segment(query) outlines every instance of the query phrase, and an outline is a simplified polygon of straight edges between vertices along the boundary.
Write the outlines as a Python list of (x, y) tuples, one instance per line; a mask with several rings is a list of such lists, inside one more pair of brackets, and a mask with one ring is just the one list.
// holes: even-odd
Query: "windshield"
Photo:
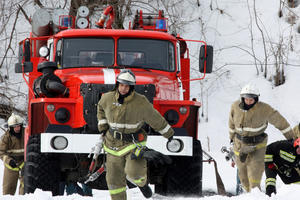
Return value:
[(62, 57), (62, 62), (61, 67), (64, 68), (80, 67), (97, 66), (110, 66), (114, 64), (114, 40), (111, 38), (63, 38)]
[(168, 71), (175, 71), (175, 58), (174, 47), (172, 43), (168, 41), (157, 40), (145, 39), (131, 39), (118, 39), (118, 55), (117, 64), (123, 66), (139, 67), (141, 68), (154, 69)]

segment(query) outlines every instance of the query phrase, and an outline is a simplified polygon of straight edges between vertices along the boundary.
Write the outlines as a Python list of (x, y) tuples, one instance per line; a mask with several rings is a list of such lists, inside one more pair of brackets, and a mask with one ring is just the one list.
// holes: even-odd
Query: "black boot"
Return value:
[(140, 187), (139, 188), (144, 196), (146, 198), (150, 198), (152, 195), (152, 191), (148, 184), (144, 185), (146, 186)]

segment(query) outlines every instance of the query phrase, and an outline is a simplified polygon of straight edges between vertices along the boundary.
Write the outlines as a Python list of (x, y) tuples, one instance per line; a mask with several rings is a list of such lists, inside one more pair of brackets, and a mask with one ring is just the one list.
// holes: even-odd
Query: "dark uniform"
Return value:
[[(4, 164), (5, 168), (4, 167), (3, 184), (3, 195), (9, 194), (11, 195), (15, 195), (18, 180), (19, 178), (20, 183), (19, 190), (19, 194), (24, 194), (24, 189), (23, 176), (21, 176), (21, 171), (24, 165), (24, 135), (23, 130), (22, 128), (21, 133), (16, 133), (21, 135), (17, 136), (11, 133), (10, 130), (6, 131), (4, 135), (1, 137), (0, 142), (0, 157)], [(11, 166), (11, 162), (15, 162), (16, 166)]]
[(293, 140), (281, 140), (283, 141), (278, 141), (271, 144), (267, 146), (265, 157), (265, 165), (266, 183), (265, 181), (266, 189), (266, 194), (270, 196), (272, 193), (276, 193), (276, 180), (277, 174), (285, 184), (296, 183), (300, 183), (300, 172), (299, 168), (300, 156), (296, 153), (296, 149), (293, 146)]

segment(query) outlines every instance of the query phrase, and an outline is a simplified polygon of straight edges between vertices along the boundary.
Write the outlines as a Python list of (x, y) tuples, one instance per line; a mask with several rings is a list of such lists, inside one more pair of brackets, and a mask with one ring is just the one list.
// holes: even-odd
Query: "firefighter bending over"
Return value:
[(264, 168), (264, 157), (266, 149), (268, 136), (265, 132), (269, 122), (270, 123), (280, 130), (287, 139), (291, 139), (293, 136), (293, 131), (286, 119), (277, 111), (267, 104), (259, 101), (259, 90), (252, 84), (248, 84), (242, 88), (240, 95), (241, 99), (232, 104), (229, 119), (229, 124), (230, 140), (233, 144), (234, 151), (236, 158), (235, 160), (237, 165), (240, 180), (245, 191), (249, 192), (252, 188), (256, 187), (260, 188), (260, 184)]
[(24, 188), (23, 175), (21, 172), (23, 168), (24, 164), (24, 138), (23, 123), (23, 119), (18, 115), (12, 114), (8, 120), (8, 129), (0, 139), (0, 157), (4, 163), (3, 186), (3, 195), (14, 195), (16, 191), (17, 184), (19, 179), (20, 183), (19, 190), (19, 194), (22, 195), (24, 194)]
[(278, 141), (268, 145), (265, 156), (265, 169), (266, 179), (265, 183), (266, 187), (266, 194), (270, 197), (272, 193), (276, 193), (276, 176), (278, 175), (285, 184), (296, 183), (300, 183), (300, 168), (299, 170), (300, 164), (300, 138), (293, 140), (286, 140)]
[[(103, 138), (103, 150), (107, 153), (106, 166), (106, 180), (112, 200), (126, 200), (126, 179), (138, 186), (141, 191), (146, 198), (152, 197), (152, 192), (147, 182), (147, 160), (153, 158), (159, 158), (161, 153), (154, 151), (148, 151), (145, 147), (147, 137), (146, 132), (141, 128), (145, 122), (154, 129), (172, 142), (174, 131), (167, 122), (146, 98), (146, 97), (135, 92), (134, 87), (136, 83), (135, 76), (132, 71), (127, 69), (120, 72), (117, 77), (115, 89), (113, 91), (103, 94), (98, 104), (97, 116), (98, 120), (98, 128), (102, 135), (99, 141), (94, 148), (96, 154), (99, 154), (102, 147), (102, 136)], [(163, 157), (162, 158), (157, 160), (162, 163)]]

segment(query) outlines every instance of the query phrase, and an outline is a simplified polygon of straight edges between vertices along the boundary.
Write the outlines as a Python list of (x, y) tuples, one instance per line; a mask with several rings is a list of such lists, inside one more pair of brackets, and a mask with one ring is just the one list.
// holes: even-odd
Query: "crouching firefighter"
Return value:
[(272, 193), (276, 193), (276, 176), (278, 175), (285, 184), (289, 184), (294, 183), (300, 184), (300, 138), (293, 140), (286, 140), (278, 141), (268, 145), (265, 156), (265, 169), (266, 179), (265, 183), (266, 187), (266, 194), (270, 197)]
[(23, 123), (23, 119), (18, 115), (12, 114), (8, 120), (8, 129), (0, 139), (0, 157), (3, 161), (4, 165), (3, 184), (2, 188), (3, 190), (3, 195), (14, 195), (16, 191), (18, 180), (19, 178), (20, 183), (19, 190), (19, 194), (22, 195), (24, 194), (24, 189), (23, 174), (22, 172), (24, 164), (24, 138)]
[(240, 180), (245, 191), (250, 192), (252, 188), (258, 187), (260, 190), (260, 184), (264, 169), (264, 157), (266, 149), (268, 136), (265, 132), (269, 122), (270, 123), (280, 130), (287, 139), (291, 139), (293, 136), (293, 131), (286, 119), (277, 111), (267, 104), (259, 101), (259, 90), (252, 84), (248, 84), (242, 88), (240, 95), (241, 99), (233, 103), (231, 109), (229, 117), (229, 125), (230, 141), (233, 142), (233, 148), (236, 158), (235, 160), (237, 165)]
[(145, 122), (154, 129), (172, 142), (174, 131), (164, 118), (160, 114), (147, 99), (146, 97), (140, 94), (136, 93), (134, 87), (136, 83), (135, 75), (128, 69), (120, 72), (117, 77), (115, 89), (113, 91), (103, 94), (98, 104), (97, 110), (98, 128), (101, 134), (100, 138), (93, 149), (95, 150), (94, 153), (99, 154), (103, 146), (104, 151), (107, 153), (106, 158), (106, 178), (107, 184), (112, 200), (126, 200), (126, 179), (138, 186), (141, 191), (146, 198), (151, 198), (152, 192), (147, 181), (147, 159), (156, 160), (160, 162), (170, 163), (170, 158), (156, 151), (150, 150), (145, 147), (147, 138), (146, 132), (142, 128)]

